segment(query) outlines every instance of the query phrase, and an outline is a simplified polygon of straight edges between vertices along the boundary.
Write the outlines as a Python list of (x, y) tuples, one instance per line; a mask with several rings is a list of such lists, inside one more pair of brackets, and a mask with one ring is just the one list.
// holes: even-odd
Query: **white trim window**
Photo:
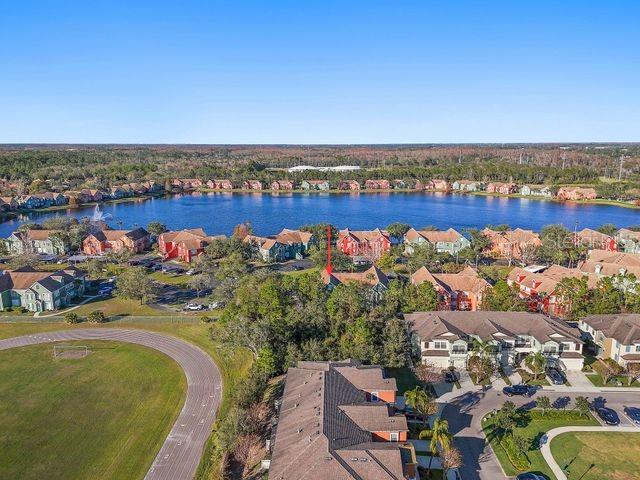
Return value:
[(379, 393), (376, 391), (370, 393), (370, 398), (372, 402), (376, 402), (380, 401), (379, 397)]
[(390, 432), (390, 441), (395, 442), (399, 441), (399, 432)]

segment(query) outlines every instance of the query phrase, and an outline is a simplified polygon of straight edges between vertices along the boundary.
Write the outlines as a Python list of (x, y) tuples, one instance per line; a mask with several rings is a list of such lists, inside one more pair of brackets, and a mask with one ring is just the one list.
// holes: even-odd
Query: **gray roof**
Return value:
[(439, 311), (437, 312), (419, 312), (405, 315), (405, 319), (410, 323), (410, 328), (420, 337), (421, 341), (427, 341), (436, 338), (444, 338), (455, 340), (471, 336), (478, 337), (484, 340), (497, 340), (507, 338), (514, 338), (519, 335), (531, 336), (543, 343), (550, 341), (567, 341), (580, 342), (579, 331), (565, 323), (540, 314), (524, 312), (466, 311)]

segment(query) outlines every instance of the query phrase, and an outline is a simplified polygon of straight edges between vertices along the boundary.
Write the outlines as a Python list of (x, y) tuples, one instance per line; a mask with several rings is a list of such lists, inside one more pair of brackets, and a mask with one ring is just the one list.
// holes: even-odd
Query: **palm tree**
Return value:
[(431, 461), (434, 455), (449, 450), (452, 446), (452, 439), (453, 437), (449, 431), (447, 420), (441, 419), (435, 419), (431, 433), (431, 438), (430, 445), (431, 455), (429, 465), (429, 471), (430, 473)]
[(488, 357), (494, 353), (495, 346), (492, 342), (475, 339), (473, 341), (472, 351), (478, 355), (482, 358)]
[(546, 367), (548, 362), (546, 357), (540, 352), (531, 353), (527, 356), (525, 360), (525, 364), (533, 374), (535, 379), (537, 380), (539, 375), (545, 372)]
[(413, 389), (405, 392), (405, 398), (406, 404), (410, 406), (418, 416), (422, 417), (425, 426), (429, 416), (435, 414), (437, 411), (437, 405), (429, 395), (421, 387), (417, 386)]

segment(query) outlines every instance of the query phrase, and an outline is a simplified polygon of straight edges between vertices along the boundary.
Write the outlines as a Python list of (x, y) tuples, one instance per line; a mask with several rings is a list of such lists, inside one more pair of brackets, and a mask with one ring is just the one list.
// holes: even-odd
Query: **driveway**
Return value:
[(490, 388), (485, 391), (480, 390), (466, 391), (448, 401), (442, 412), (442, 417), (448, 421), (450, 430), (454, 437), (454, 443), (462, 453), (464, 465), (459, 469), (461, 476), (464, 480), (500, 480), (510, 478), (505, 476), (491, 448), (486, 442), (482, 429), (481, 420), (487, 413), (499, 409), (506, 400), (511, 400), (518, 406), (535, 406), (535, 397), (542, 395), (548, 396), (556, 406), (571, 404), (568, 408), (572, 408), (574, 397), (582, 395), (587, 397), (594, 403), (612, 408), (618, 412), (622, 425), (628, 426), (630, 424), (622, 412), (625, 405), (640, 406), (640, 392), (608, 392), (604, 393), (539, 391), (533, 398), (511, 397), (504, 396), (500, 390)]
[(201, 458), (205, 444), (212, 430), (222, 393), (222, 384), (219, 370), (210, 357), (196, 346), (176, 338), (156, 333), (138, 330), (103, 328), (91, 328), (49, 332), (0, 340), (0, 350), (44, 343), (77, 340), (110, 340), (137, 344), (158, 350), (176, 361), (183, 368), (187, 382), (187, 393), (183, 407), (169, 434), (145, 476), (146, 480), (168, 480), (193, 478)]

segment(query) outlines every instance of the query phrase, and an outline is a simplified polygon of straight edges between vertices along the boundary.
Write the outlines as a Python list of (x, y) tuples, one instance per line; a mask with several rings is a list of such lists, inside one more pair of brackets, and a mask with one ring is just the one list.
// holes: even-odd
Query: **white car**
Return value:
[(184, 308), (186, 309), (184, 310), (195, 311), (200, 311), (205, 309), (204, 305), (199, 304), (195, 304), (191, 303), (192, 304), (187, 304)]

